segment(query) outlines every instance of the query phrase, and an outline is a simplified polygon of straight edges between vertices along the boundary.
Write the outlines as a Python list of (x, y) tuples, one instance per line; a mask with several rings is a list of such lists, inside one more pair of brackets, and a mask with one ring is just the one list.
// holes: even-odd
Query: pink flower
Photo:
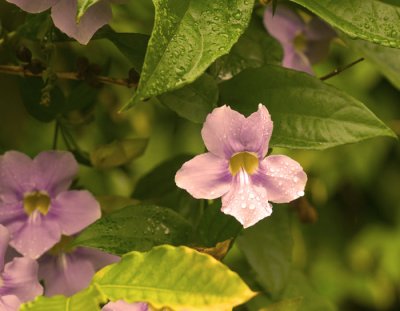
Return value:
[(0, 223), (7, 227), (11, 235), (10, 245), (23, 255), (36, 259), (58, 242), (62, 235), (72, 235), (78, 232), (99, 218), (101, 214), (99, 204), (88, 191), (67, 191), (78, 169), (78, 165), (72, 154), (68, 152), (49, 151), (40, 153), (33, 160), (24, 154), (16, 151), (9, 151), (0, 157)]
[(201, 132), (204, 142), (209, 152), (197, 156), (184, 164), (176, 174), (175, 179), (177, 186), (186, 190), (195, 198), (212, 199), (222, 197), (222, 212), (234, 216), (245, 228), (251, 226), (272, 213), (272, 205), (268, 202), (283, 203), (288, 202), (304, 195), (304, 190), (307, 177), (299, 163), (284, 155), (274, 155), (266, 157), (273, 126), (269, 113), (265, 106), (259, 104), (258, 111), (246, 118), (226, 105), (215, 109), (208, 115)]
[(37, 262), (32, 259), (21, 257), (15, 258), (10, 262), (4, 265), (4, 260), (5, 254), (8, 244), (10, 238), (8, 230), (4, 226), (0, 225), (0, 310), (5, 311), (18, 311), (21, 303), (29, 301), (42, 294), (43, 290), (37, 279), (38, 267)]
[(90, 7), (80, 19), (79, 23), (76, 22), (77, 10), (77, 0), (7, 0), (7, 1), (16, 5), (25, 11), (32, 13), (38, 13), (46, 10), (50, 8), (52, 9), (51, 15), (55, 26), (65, 33), (69, 36), (75, 39), (82, 44), (87, 44), (97, 30), (109, 22), (112, 17), (112, 13), (109, 2), (114, 0), (103, 0), (96, 3)]
[(106, 253), (96, 249), (82, 247), (74, 248), (70, 248), (69, 243), (73, 238), (63, 236), (60, 242), (38, 260), (39, 264), (39, 279), (44, 280), (45, 290), (45, 296), (51, 296), (61, 294), (61, 295), (70, 296), (87, 287), (90, 283), (96, 271), (107, 265), (117, 262), (120, 258), (117, 256)]
[(307, 23), (298, 15), (284, 6), (279, 5), (274, 15), (272, 13), (272, 8), (268, 7), (265, 11), (264, 16), (264, 24), (269, 33), (281, 43), (284, 51), (284, 57), (282, 65), (287, 68), (291, 68), (299, 71), (303, 71), (313, 75), (313, 71), (311, 65), (320, 61), (329, 53), (329, 45), (332, 38), (336, 36), (335, 32), (325, 23), (317, 17), (312, 17)]
[(141, 303), (143, 302), (137, 303), (127, 303), (121, 300), (114, 302), (110, 302), (103, 307), (101, 311), (147, 311), (149, 310), (148, 305), (147, 303)]

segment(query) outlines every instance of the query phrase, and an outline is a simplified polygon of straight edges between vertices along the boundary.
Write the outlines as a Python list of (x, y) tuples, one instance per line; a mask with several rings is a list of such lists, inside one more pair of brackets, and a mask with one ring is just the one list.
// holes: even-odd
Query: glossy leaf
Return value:
[(182, 117), (196, 123), (203, 123), (208, 113), (210, 113), (217, 103), (218, 97), (218, 88), (215, 80), (209, 74), (203, 74), (196, 81), (177, 90), (157, 96), (161, 103), (165, 105)]
[(90, 156), (91, 162), (94, 167), (101, 168), (110, 168), (126, 164), (137, 158), (143, 154), (146, 149), (148, 142), (148, 138), (136, 138), (132, 139), (125, 139), (121, 140), (105, 145), (97, 147), (96, 149), (90, 152)]
[(252, 227), (243, 231), (237, 240), (239, 247), (247, 259), (250, 265), (256, 273), (256, 278), (270, 296), (277, 298), (282, 292), (287, 284), (291, 269), (292, 240), (292, 236), (288, 212), (286, 208), (279, 206), (274, 208), (272, 215)]
[(103, 297), (97, 290), (95, 287), (92, 286), (70, 297), (67, 297), (59, 295), (51, 297), (47, 297), (41, 296), (37, 297), (36, 299), (21, 306), (20, 311), (75, 311), (79, 310), (92, 311), (100, 311), (100, 303), (105, 303), (106, 301)]
[(231, 271), (224, 265), (210, 256), (186, 247), (174, 247), (166, 245), (154, 248), (146, 253), (132, 252), (123, 256), (120, 262), (107, 267), (101, 270), (95, 275), (94, 282), (104, 295), (111, 300), (123, 299), (128, 302), (141, 301), (147, 301), (157, 308), (167, 306), (176, 310), (188, 309), (193, 310), (229, 310), (234, 306), (243, 303), (255, 295), (241, 279), (237, 274)]
[(155, 246), (163, 244), (181, 245), (187, 243), (192, 235), (192, 229), (190, 224), (178, 214), (167, 208), (149, 205), (137, 205), (130, 206), (107, 215), (85, 229), (74, 241), (74, 246), (84, 246), (97, 248), (110, 253), (121, 255), (133, 250), (145, 251), (150, 249)]
[(400, 48), (400, 8), (375, 0), (337, 0), (333, 1), (329, 0), (290, 0), (306, 8), (320, 17), (328, 23), (338, 29), (355, 39), (357, 38), (373, 42), (384, 46)]
[(164, 93), (183, 86), (193, 81), (203, 73), (212, 62), (220, 56), (226, 54), (237, 40), (246, 27), (250, 17), (254, 2), (246, 0), (231, 1), (227, 0), (218, 1), (210, 0), (199, 1), (195, 0), (183, 0), (179, 1), (165, 0), (153, 0), (156, 12), (154, 28), (150, 39), (139, 85), (134, 98), (131, 103)]
[(258, 103), (263, 103), (268, 109), (274, 123), (271, 145), (281, 147), (311, 149), (323, 149), (343, 144), (356, 142), (378, 136), (386, 136), (395, 137), (395, 134), (364, 105), (344, 92), (322, 82), (318, 79), (307, 74), (271, 65), (260, 68), (245, 70), (234, 78), (220, 85), (220, 95), (222, 102), (247, 115), (257, 110)]

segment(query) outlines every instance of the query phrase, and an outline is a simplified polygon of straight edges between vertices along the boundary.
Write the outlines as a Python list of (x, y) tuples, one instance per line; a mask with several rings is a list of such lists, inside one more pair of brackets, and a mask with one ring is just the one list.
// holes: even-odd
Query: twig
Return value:
[(54, 136), (53, 139), (53, 144), (52, 148), (53, 150), (57, 150), (59, 129), (59, 123), (57, 119), (55, 122)]
[[(27, 77), (42, 77), (44, 73), (33, 73), (21, 66), (5, 65), (0, 65), (0, 73), (4, 73), (14, 75), (19, 75)], [(95, 76), (96, 80), (101, 83), (111, 85), (118, 85), (123, 86), (129, 88), (136, 86), (136, 84), (129, 82), (125, 79), (115, 78), (104, 76)], [(84, 81), (85, 79), (84, 77), (80, 77), (77, 72), (56, 72), (55, 74), (58, 79), (73, 80), (77, 80)]]
[(324, 81), (333, 77), (348, 69), (357, 64), (363, 61), (364, 59), (365, 58), (360, 58), (349, 64), (343, 67), (335, 69), (334, 71), (320, 78), (320, 80)]

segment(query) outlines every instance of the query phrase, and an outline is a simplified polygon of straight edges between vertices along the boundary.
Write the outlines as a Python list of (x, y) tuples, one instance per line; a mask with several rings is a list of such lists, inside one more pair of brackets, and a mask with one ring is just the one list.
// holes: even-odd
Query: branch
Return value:
[(364, 59), (365, 58), (361, 58), (341, 68), (338, 68), (336, 69), (332, 72), (320, 78), (320, 80), (324, 81), (333, 77), (348, 69), (357, 64), (363, 61)]
[[(4, 73), (12, 75), (17, 75), (27, 77), (42, 77), (44, 74), (44, 72), (38, 73), (33, 73), (25, 68), (21, 66), (4, 65), (0, 65), (0, 73)], [(136, 83), (129, 82), (127, 79), (114, 78), (105, 76), (95, 76), (95, 79), (102, 84), (115, 85), (123, 86), (129, 88), (136, 86)], [(55, 74), (59, 79), (70, 80), (74, 80), (85, 81), (85, 77), (81, 77), (75, 72), (56, 72)]]

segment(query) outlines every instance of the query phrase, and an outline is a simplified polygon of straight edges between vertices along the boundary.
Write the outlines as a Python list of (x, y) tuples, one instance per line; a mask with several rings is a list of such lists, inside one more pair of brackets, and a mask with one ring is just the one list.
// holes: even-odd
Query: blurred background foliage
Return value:
[[(273, 228), (264, 229), (261, 236), (258, 232), (260, 225), (250, 229), (240, 236), (225, 259), (226, 263), (246, 280), (252, 288), (265, 292), (238, 310), (297, 310), (298, 298), (306, 301), (299, 310), (329, 310), (334, 305), (340, 310), (348, 311), (369, 310), (400, 310), (400, 148), (397, 140), (378, 138), (354, 144), (337, 147), (323, 151), (273, 150), (273, 153), (285, 153), (300, 162), (309, 176), (305, 198), (288, 206), (276, 205), (272, 219), (279, 219), (283, 210), (289, 210), (292, 237), (280, 237)], [(119, 113), (119, 108), (128, 101), (132, 91), (120, 86), (92, 86), (74, 81), (59, 81), (58, 87), (65, 101), (75, 100), (76, 107), (57, 117), (61, 128), (57, 146), (62, 150), (72, 146), (83, 163), (90, 164), (82, 166), (76, 187), (85, 187), (101, 199), (104, 209), (120, 207), (138, 200), (149, 201), (175, 209), (197, 226), (206, 202), (193, 200), (187, 193), (176, 189), (171, 178), (185, 157), (166, 165), (159, 175), (160, 183), (168, 184), (165, 189), (137, 186), (140, 179), (162, 163), (178, 155), (203, 153), (204, 147), (200, 134), (201, 126), (180, 117), (155, 98), (138, 104), (127, 112)], [(46, 37), (46, 15), (27, 15), (2, 0), (0, 6), (1, 33), (0, 48), (0, 64), (21, 64), (15, 52), (22, 45), (32, 50), (33, 57), (46, 63), (55, 71), (75, 71), (78, 58), (86, 57), (90, 63), (101, 66), (101, 75), (126, 78), (132, 65), (108, 39), (92, 40), (86, 48), (68, 40), (59, 33), (53, 35), (61, 40), (53, 44)], [(46, 123), (38, 120), (26, 108), (32, 98), (42, 98), (33, 89), (34, 83), (41, 83), (40, 79), (0, 74), (0, 150), (19, 150), (32, 156), (53, 146), (55, 123), (51, 115)], [(364, 61), (326, 81), (363, 102), (398, 134), (400, 133), (400, 93), (369, 61)], [(150, 35), (155, 11), (150, 0), (137, 0), (113, 8), (115, 18), (110, 26), (117, 32), (135, 32)], [(314, 68), (318, 76), (322, 76), (359, 58), (360, 54), (348, 48), (342, 40), (337, 39), (332, 43), (329, 58)], [(266, 271), (261, 263), (251, 264), (253, 251), (265, 243), (277, 243), (283, 253), (266, 253), (266, 260), (277, 260), (276, 270)], [(115, 142), (106, 152), (121, 148), (126, 151), (124, 159), (115, 159), (116, 163), (125, 164), (115, 168), (99, 165), (93, 168), (94, 158), (102, 157), (97, 148)], [(11, 33), (25, 22), (26, 34), (22, 40), (4, 34)], [(281, 262), (290, 261), (285, 254), (293, 257), (290, 269)], [(281, 278), (287, 276), (287, 282)]]

